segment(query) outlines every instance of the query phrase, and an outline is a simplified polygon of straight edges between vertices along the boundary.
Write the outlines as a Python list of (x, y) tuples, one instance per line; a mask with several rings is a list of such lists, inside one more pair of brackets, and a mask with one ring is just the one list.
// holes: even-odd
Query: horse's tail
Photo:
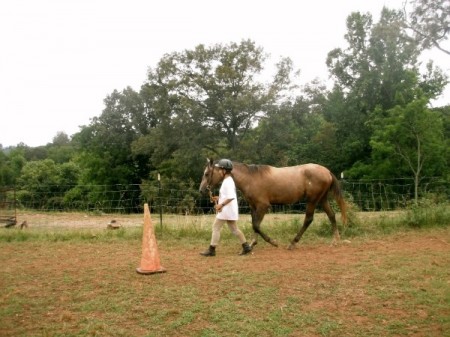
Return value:
[(330, 189), (333, 193), (335, 199), (338, 204), (341, 211), (341, 215), (342, 221), (344, 225), (347, 225), (347, 219), (346, 204), (343, 196), (343, 192), (341, 188), (340, 183), (334, 174), (331, 173), (332, 179), (332, 183), (330, 187)]

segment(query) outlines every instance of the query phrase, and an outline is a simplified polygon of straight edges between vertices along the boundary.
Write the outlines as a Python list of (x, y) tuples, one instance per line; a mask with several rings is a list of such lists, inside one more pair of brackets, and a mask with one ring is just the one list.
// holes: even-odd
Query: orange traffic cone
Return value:
[(135, 270), (141, 274), (146, 274), (163, 273), (167, 271), (160, 265), (160, 258), (157, 245), (156, 238), (154, 232), (149, 209), (148, 204), (144, 204), (144, 224), (143, 231), (142, 254), (140, 267)]

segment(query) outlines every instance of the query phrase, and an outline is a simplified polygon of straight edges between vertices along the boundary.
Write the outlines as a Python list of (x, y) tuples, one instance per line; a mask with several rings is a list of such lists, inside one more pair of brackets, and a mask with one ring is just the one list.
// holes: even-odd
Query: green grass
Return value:
[[(323, 214), (318, 214), (295, 251), (274, 248), (261, 240), (252, 256), (241, 257), (236, 255), (240, 247), (227, 228), (223, 229), (218, 255), (214, 258), (203, 258), (197, 254), (209, 244), (211, 228), (198, 226), (190, 217), (191, 224), (168, 223), (162, 232), (155, 228), (163, 266), (169, 270), (166, 274), (143, 276), (136, 273), (141, 253), (142, 226), (128, 227), (117, 230), (54, 228), (0, 229), (0, 336), (6, 336), (256, 336), (398, 336), (402, 335), (443, 336), (450, 330), (450, 248), (449, 207), (441, 205), (431, 208), (412, 208), (406, 211), (383, 213), (364, 213), (350, 212), (351, 220), (347, 228), (340, 227), (343, 243), (335, 247), (330, 246), (332, 235), (330, 226)], [(287, 245), (301, 226), (303, 216), (269, 214), (261, 227), (283, 247)], [(252, 230), (249, 221), (244, 219), (239, 223), (247, 237), (251, 238)]]
[[(351, 238), (373, 236), (389, 234), (421, 228), (445, 227), (449, 225), (450, 213), (450, 206), (446, 204), (440, 205), (425, 205), (412, 207), (406, 210), (390, 212), (369, 212), (371, 213), (349, 211), (349, 224), (345, 227), (338, 225), (342, 238)], [(142, 230), (141, 226), (110, 230), (97, 228), (93, 229), (77, 229), (65, 227), (43, 228), (29, 228), (22, 230), (17, 228), (5, 229), (0, 229), (0, 242), (45, 241), (55, 242), (64, 241), (84, 241), (107, 242), (122, 240), (131, 240), (140, 239), (142, 235)], [(210, 236), (210, 227), (200, 227), (193, 219), (191, 222), (180, 220), (180, 217), (167, 217), (171, 222), (162, 229), (158, 227), (154, 230), (158, 238), (167, 238), (173, 240), (186, 240), (201, 241), (208, 240)], [(295, 235), (301, 226), (304, 215), (268, 214), (260, 227), (272, 237), (287, 244)], [(332, 231), (329, 221), (323, 213), (318, 213), (302, 239), (321, 241), (332, 237)], [(248, 215), (246, 221), (240, 221), (239, 226), (249, 238), (253, 233)], [(222, 232), (224, 237), (230, 237), (229, 231), (225, 227)]]
[(329, 237), (322, 237), (319, 229), (313, 230), (298, 249), (292, 252), (261, 243), (252, 256), (242, 257), (236, 255), (238, 243), (224, 228), (219, 254), (214, 258), (202, 258), (197, 253), (208, 244), (210, 232), (203, 236), (179, 236), (169, 231), (158, 240), (163, 265), (168, 269), (168, 273), (145, 276), (135, 273), (141, 251), (141, 239), (139, 230), (134, 234), (109, 231), (95, 237), (70, 231), (62, 233), (67, 238), (54, 240), (54, 233), (33, 237), (24, 241), (0, 242), (3, 261), (0, 267), (0, 336), (9, 336), (293, 336), (397, 336), (401, 335), (444, 336), (450, 327), (450, 291), (449, 280), (450, 232), (448, 227), (400, 230), (395, 234), (386, 234), (382, 231), (353, 238), (351, 243), (331, 248)]

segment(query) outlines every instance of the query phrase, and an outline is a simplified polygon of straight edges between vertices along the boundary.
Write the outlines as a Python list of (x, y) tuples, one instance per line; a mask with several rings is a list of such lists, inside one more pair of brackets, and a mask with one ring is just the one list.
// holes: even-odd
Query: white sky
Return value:
[[(61, 130), (70, 136), (79, 131), (81, 125), (88, 125), (92, 118), (101, 114), (105, 97), (115, 89), (120, 91), (129, 86), (138, 91), (146, 79), (148, 66), (154, 68), (164, 54), (190, 49), (202, 43), (208, 46), (219, 43), (224, 44), (250, 39), (271, 55), (267, 65), (275, 64), (282, 57), (290, 57), (301, 71), (300, 79), (303, 84), (315, 78), (327, 81), (328, 72), (325, 62), (327, 53), (337, 47), (345, 47), (343, 36), (346, 32), (346, 18), (352, 11), (371, 12), (377, 22), (382, 6), (400, 9), (404, 0), (315, 0), (311, 1), (277, 0), (246, 1), (242, 0), (215, 1), (209, 0), (169, 0), (161, 1), (139, 0), (5, 0), (0, 3), (0, 142), (4, 147), (24, 143), (29, 146), (46, 145)], [(427, 53), (445, 72), (450, 73), (450, 58), (442, 52)], [(446, 94), (436, 102), (436, 106), (450, 104), (450, 91), (448, 87)]]

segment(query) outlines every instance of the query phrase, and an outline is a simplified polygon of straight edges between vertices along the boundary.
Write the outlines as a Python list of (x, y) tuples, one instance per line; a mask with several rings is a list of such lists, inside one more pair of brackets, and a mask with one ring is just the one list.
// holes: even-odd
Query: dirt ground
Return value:
[[(263, 242), (257, 245), (253, 254), (244, 258), (235, 256), (240, 247), (236, 245), (218, 247), (216, 258), (198, 258), (198, 248), (184, 250), (170, 249), (162, 253), (162, 263), (168, 270), (164, 277), (166, 282), (181, 286), (195, 281), (202, 294), (210, 294), (211, 280), (220, 283), (227, 282), (225, 275), (240, 273), (249, 277), (254, 294), (249, 297), (259, 297), (260, 289), (277, 288), (277, 294), (267, 301), (279, 308), (280, 312), (289, 313), (290, 298), (303, 298), (298, 306), (292, 308), (291, 315), (317, 313), (319, 326), (328, 320), (337, 324), (341, 328), (311, 328), (308, 324), (303, 331), (297, 330), (285, 336), (412, 336), (420, 337), (439, 336), (450, 336), (450, 229), (426, 233), (406, 233), (370, 240), (344, 240), (334, 247), (327, 239), (321, 244), (300, 244), (293, 252), (283, 247), (275, 248)], [(439, 308), (432, 303), (429, 308), (419, 298), (422, 294), (429, 298), (436, 296)], [(443, 289), (430, 289), (443, 276)], [(433, 269), (444, 269), (444, 275), (434, 275)], [(273, 331), (263, 335), (271, 336), (279, 335)], [(217, 300), (217, 296), (209, 295), (211, 301)], [(260, 306), (263, 311), (271, 307)], [(224, 296), (228, 290), (221, 290)], [(231, 283), (235, 277), (230, 276)], [(231, 292), (236, 290), (231, 286)], [(245, 295), (240, 300), (245, 301)]]
[[(113, 219), (122, 227), (137, 227), (143, 225), (143, 214), (122, 214), (72, 213), (58, 212), (38, 213), (27, 211), (18, 211), (17, 216), (17, 222), (19, 225), (24, 221), (28, 222), (28, 227), (38, 229), (69, 228), (92, 229), (106, 228)], [(211, 213), (202, 215), (188, 215), (164, 214), (162, 217), (163, 225), (179, 229), (185, 227), (189, 228), (195, 227), (209, 230), (214, 219), (215, 215)], [(296, 220), (303, 222), (304, 214), (293, 214), (269, 213), (265, 217), (262, 226), (275, 226), (280, 223)], [(248, 214), (240, 214), (240, 226), (247, 225), (251, 225), (251, 216)], [(322, 212), (316, 212), (314, 223), (316, 224), (324, 220), (328, 221), (326, 215)], [(380, 212), (363, 212), (364, 219), (372, 219), (380, 216)], [(159, 228), (161, 219), (158, 213), (151, 214), (154, 226)], [(383, 213), (383, 217), (395, 217), (402, 211), (392, 211)], [(338, 219), (340, 219), (340, 213), (337, 214)]]
[[(321, 242), (305, 242), (293, 251), (273, 247), (263, 242), (257, 245), (252, 255), (243, 257), (236, 255), (240, 248), (234, 240), (228, 240), (218, 247), (216, 258), (202, 258), (198, 253), (207, 247), (207, 243), (186, 243), (160, 240), (158, 244), (161, 262), (167, 273), (148, 277), (136, 274), (135, 267), (139, 266), (141, 247), (135, 240), (97, 243), (44, 242), (4, 243), (0, 245), (3, 261), (1, 265), (0, 336), (80, 336), (84, 335), (101, 336), (215, 336), (252, 335), (257, 327), (260, 336), (448, 336), (450, 309), (449, 303), (450, 283), (450, 228), (413, 231), (373, 239), (359, 238), (332, 246), (328, 239)], [(229, 320), (238, 320), (240, 334), (235, 334), (229, 330)], [(102, 311), (103, 303), (111, 303), (107, 310)], [(138, 303), (128, 303), (130, 299), (139, 299)], [(120, 330), (127, 325), (127, 332)]]

